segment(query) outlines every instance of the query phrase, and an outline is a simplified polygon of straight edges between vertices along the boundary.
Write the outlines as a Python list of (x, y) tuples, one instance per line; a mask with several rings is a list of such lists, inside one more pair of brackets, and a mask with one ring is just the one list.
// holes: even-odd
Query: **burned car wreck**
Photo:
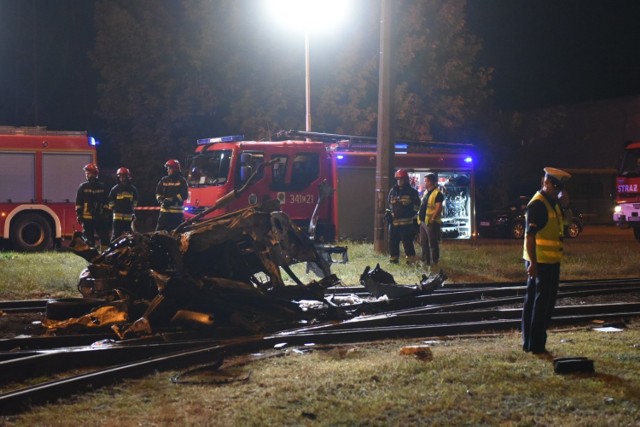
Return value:
[[(338, 320), (352, 317), (355, 313), (325, 298), (326, 290), (342, 283), (330, 270), (331, 259), (313, 241), (279, 209), (277, 204), (266, 203), (200, 222), (186, 223), (173, 232), (129, 233), (112, 242), (109, 248), (102, 253), (89, 246), (78, 235), (71, 246), (72, 251), (91, 263), (82, 273), (77, 287), (84, 298), (77, 301), (51, 302), (47, 308), (47, 317), (43, 324), (51, 333), (76, 329), (111, 329), (121, 339), (177, 329), (204, 330), (217, 336), (265, 333), (317, 321)], [(304, 284), (290, 268), (293, 264), (307, 262), (319, 278)], [(375, 282), (374, 277), (382, 277), (378, 266), (373, 277), (365, 270), (361, 283)], [(417, 290), (428, 293), (443, 282), (442, 278)], [(300, 302), (310, 300), (317, 302), (312, 310)], [(295, 284), (286, 285), (282, 270)], [(409, 292), (415, 296), (416, 288)]]

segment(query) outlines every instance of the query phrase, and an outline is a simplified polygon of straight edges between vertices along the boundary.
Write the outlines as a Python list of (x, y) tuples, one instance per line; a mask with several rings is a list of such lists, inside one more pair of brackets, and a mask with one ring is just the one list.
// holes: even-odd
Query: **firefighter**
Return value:
[(135, 218), (135, 211), (138, 201), (138, 192), (136, 187), (131, 184), (131, 175), (130, 170), (124, 167), (120, 167), (117, 171), (117, 175), (119, 183), (114, 186), (111, 190), (108, 197), (108, 206), (112, 213), (112, 240), (127, 232), (132, 232), (132, 223)]
[(562, 209), (558, 200), (558, 195), (562, 191), (567, 180), (572, 176), (568, 172), (546, 166), (542, 189), (536, 192), (527, 206), (526, 215), (526, 232), (523, 251), (527, 276), (527, 286), (523, 304), (522, 323), (523, 351), (538, 354), (546, 353), (547, 329), (550, 323), (557, 296), (559, 282), (561, 261), (563, 257), (563, 241), (564, 229)]
[[(84, 166), (86, 181), (80, 184), (76, 196), (76, 213), (78, 222), (82, 224), (83, 228), (83, 236), (88, 244), (101, 250), (105, 249), (109, 242), (109, 221), (107, 201), (107, 190), (104, 184), (98, 180), (99, 171), (97, 165), (92, 162)], [(96, 247), (96, 233), (98, 237), (98, 244)]]
[(418, 230), (416, 214), (418, 213), (421, 202), (417, 190), (410, 186), (408, 172), (403, 169), (398, 169), (395, 174), (396, 183), (389, 192), (389, 204), (391, 212), (391, 221), (389, 221), (389, 243), (390, 263), (399, 263), (399, 250), (400, 242), (402, 242), (406, 258), (408, 263), (415, 263), (415, 255), (414, 240)]
[(160, 211), (156, 231), (164, 230), (169, 231), (173, 230), (179, 226), (183, 221), (183, 205), (188, 196), (188, 190), (187, 183), (181, 172), (179, 160), (171, 159), (164, 164), (168, 174), (162, 178), (158, 183), (156, 190), (156, 198), (160, 206)]

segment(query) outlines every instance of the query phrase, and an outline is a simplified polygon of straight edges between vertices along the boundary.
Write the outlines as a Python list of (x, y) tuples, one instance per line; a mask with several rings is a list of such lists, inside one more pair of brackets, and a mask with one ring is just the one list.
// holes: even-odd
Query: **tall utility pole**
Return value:
[(391, 0), (381, 0), (380, 42), (378, 112), (375, 193), (374, 242), (374, 250), (378, 253), (383, 253), (387, 251), (384, 217), (390, 185), (390, 177), (393, 167), (394, 146), (391, 125), (391, 63), (390, 59), (391, 35)]
[(310, 133), (311, 130), (311, 97), (310, 74), (310, 62), (309, 39), (309, 24), (307, 23), (305, 27), (305, 104), (306, 108), (305, 125), (305, 130)]

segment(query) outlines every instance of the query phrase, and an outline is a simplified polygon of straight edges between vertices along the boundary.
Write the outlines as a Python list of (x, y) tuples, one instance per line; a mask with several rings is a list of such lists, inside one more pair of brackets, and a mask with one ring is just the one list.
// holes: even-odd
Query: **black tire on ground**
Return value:
[(100, 299), (72, 298), (49, 300), (46, 305), (46, 318), (52, 320), (63, 320), (80, 317), (90, 312), (95, 308), (105, 304), (105, 301)]
[(511, 230), (511, 234), (513, 238), (518, 239), (523, 239), (525, 234), (525, 226), (524, 222), (520, 221), (517, 221), (513, 223)]
[(12, 226), (11, 235), (11, 239), (12, 247), (16, 250), (28, 252), (36, 252), (45, 250), (51, 247), (53, 243), (53, 237), (50, 223), (41, 214), (30, 213), (21, 216), (16, 219), (16, 223)]

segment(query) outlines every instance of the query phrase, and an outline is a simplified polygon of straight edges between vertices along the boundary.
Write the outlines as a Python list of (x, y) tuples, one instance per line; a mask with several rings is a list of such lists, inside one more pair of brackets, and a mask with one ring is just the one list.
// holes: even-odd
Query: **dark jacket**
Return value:
[(120, 183), (111, 188), (108, 198), (108, 204), (113, 214), (113, 219), (117, 220), (132, 221), (134, 212), (138, 202), (138, 192), (135, 186), (129, 183), (124, 184)]
[(82, 221), (89, 220), (103, 220), (107, 212), (106, 206), (107, 204), (107, 190), (104, 184), (95, 178), (90, 178), (89, 180), (82, 183), (77, 190), (76, 199), (76, 214), (78, 219)]
[(390, 191), (388, 201), (393, 217), (393, 226), (410, 225), (414, 224), (416, 221), (416, 213), (417, 215), (421, 203), (418, 192), (408, 184), (402, 186), (394, 185)]
[(156, 198), (161, 207), (160, 210), (161, 213), (183, 213), (183, 206), (184, 202), (188, 197), (188, 189), (186, 180), (180, 172), (174, 172), (173, 174), (164, 176), (158, 183), (156, 190)]

